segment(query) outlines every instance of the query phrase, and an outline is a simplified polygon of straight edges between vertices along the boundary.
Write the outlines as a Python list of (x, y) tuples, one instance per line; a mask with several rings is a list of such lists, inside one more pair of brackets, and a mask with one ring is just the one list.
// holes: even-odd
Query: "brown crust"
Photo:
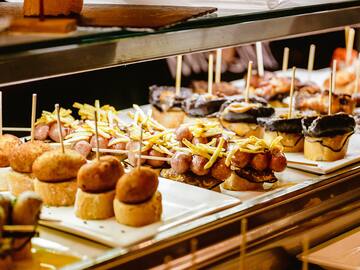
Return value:
[(78, 187), (84, 191), (91, 193), (99, 193), (104, 192), (115, 189), (116, 184), (119, 179), (124, 173), (124, 169), (122, 165), (116, 157), (110, 156), (102, 156), (99, 161), (95, 160), (92, 162), (88, 163), (81, 167), (78, 173), (77, 178)]
[(76, 216), (82, 219), (94, 220), (101, 219), (106, 219), (114, 216), (113, 203), (115, 196), (115, 190), (111, 190), (106, 192), (94, 194), (92, 193), (88, 193), (78, 188), (76, 195), (75, 205), (74, 208)]
[(239, 176), (234, 172), (233, 172), (228, 179), (225, 180), (224, 184), (224, 188), (228, 190), (237, 191), (250, 191), (263, 190), (263, 183), (254, 183), (247, 180), (246, 179)]
[(0, 167), (6, 167), (10, 165), (8, 157), (13, 150), (15, 148), (21, 144), (21, 140), (15, 136), (10, 134), (5, 134), (1, 136), (0, 137)]
[[(80, 14), (81, 11), (83, 6), (83, 0), (64, 0), (60, 1), (56, 0), (46, 0), (48, 1), (44, 1), (44, 13), (45, 15), (56, 16), (63, 15), (67, 16), (71, 14), (72, 13)], [(23, 8), (23, 12), (25, 16), (38, 16), (39, 14), (40, 7), (39, 6), (39, 1), (35, 0), (25, 0), (24, 3)]]
[(59, 183), (55, 183), (43, 182), (35, 178), (34, 185), (35, 192), (39, 194), (43, 201), (45, 205), (50, 206), (57, 206), (55, 207), (64, 206), (70, 206), (74, 204), (77, 187), (76, 179)]
[(162, 198), (161, 194), (158, 190), (154, 195), (149, 198), (149, 200), (139, 204), (127, 204), (122, 202), (115, 198), (113, 203), (115, 216), (118, 223), (130, 226), (137, 227), (143, 226), (154, 223), (160, 221), (162, 213)]
[(51, 146), (41, 141), (31, 141), (20, 145), (12, 150), (11, 154), (9, 155), (9, 159), (10, 165), (12, 169), (18, 172), (28, 173), (32, 172), (32, 166), (35, 160), (41, 155), (45, 152), (51, 150)]
[(134, 204), (140, 203), (145, 201), (151, 198), (156, 191), (159, 183), (158, 177), (154, 170), (150, 168), (144, 167), (135, 168), (130, 172), (128, 174), (124, 174), (119, 180), (116, 187), (116, 198), (123, 203)]
[(61, 152), (61, 150), (53, 150), (44, 153), (35, 160), (32, 167), (32, 170), (35, 177), (42, 181), (51, 182), (58, 182), (76, 177), (80, 167), (86, 163), (86, 160), (81, 154), (74, 150), (68, 150), (64, 153)]

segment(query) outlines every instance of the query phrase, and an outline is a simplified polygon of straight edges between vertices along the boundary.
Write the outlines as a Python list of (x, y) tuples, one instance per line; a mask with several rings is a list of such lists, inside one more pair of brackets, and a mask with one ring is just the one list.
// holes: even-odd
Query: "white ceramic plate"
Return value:
[(335, 171), (360, 161), (360, 134), (355, 134), (351, 136), (349, 141), (348, 152), (344, 159), (339, 160), (331, 162), (318, 162), (309, 160), (304, 157), (303, 153), (284, 153), (289, 161), (311, 163), (318, 165), (316, 166), (312, 166), (288, 163), (288, 167), (299, 169), (310, 172), (321, 174), (327, 174)]
[(258, 199), (264, 196), (269, 196), (267, 195), (276, 193), (282, 189), (285, 188), (296, 185), (296, 184), (303, 183), (309, 180), (315, 176), (309, 173), (288, 168), (286, 170), (280, 173), (275, 173), (278, 180), (277, 184), (270, 189), (271, 184), (266, 184), (265, 188), (269, 188), (268, 190), (260, 191), (234, 191), (225, 189), (223, 184), (220, 185), (221, 194), (222, 193), (239, 199), (243, 202), (248, 201), (254, 199)]
[(311, 250), (310, 251), (307, 260), (311, 263), (319, 265), (327, 269), (357, 270), (360, 270), (360, 227), (347, 233), (329, 241)]
[(186, 222), (230, 207), (241, 203), (238, 199), (215, 192), (170, 180), (160, 178), (159, 190), (162, 194), (163, 212), (162, 221), (157, 223), (138, 228), (134, 228), (117, 223), (114, 218), (98, 221), (85, 221), (80, 219), (75, 216), (73, 207), (44, 207), (42, 211), (41, 218), (55, 221), (50, 221), (40, 220), (40, 224), (64, 231), (114, 247), (122, 247), (137, 243), (149, 238), (154, 237), (157, 233)]

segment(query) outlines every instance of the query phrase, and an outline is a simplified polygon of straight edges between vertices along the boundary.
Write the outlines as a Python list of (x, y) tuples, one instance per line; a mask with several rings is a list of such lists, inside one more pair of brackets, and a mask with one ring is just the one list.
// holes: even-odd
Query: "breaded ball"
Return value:
[(86, 192), (93, 193), (97, 193), (104, 192), (115, 189), (117, 183), (120, 178), (124, 173), (124, 169), (122, 165), (116, 157), (110, 156), (102, 156), (99, 161), (96, 160), (81, 167), (78, 173), (77, 178), (78, 187)]
[(5, 167), (9, 166), (9, 160), (8, 158), (10, 154), (15, 148), (21, 144), (21, 140), (15, 136), (10, 134), (5, 134), (1, 136), (0, 137), (0, 167)]
[(81, 154), (74, 150), (66, 150), (64, 154), (60, 149), (49, 151), (44, 153), (35, 160), (32, 167), (32, 171), (35, 177), (41, 181), (50, 182), (57, 182), (74, 178), (76, 178), (78, 172), (81, 166), (85, 164), (86, 160)]
[(120, 201), (124, 203), (134, 204), (143, 202), (151, 198), (156, 191), (159, 183), (158, 177), (156, 173), (153, 169), (145, 167), (134, 168), (131, 172), (122, 176), (118, 182), (116, 188), (116, 198)]
[(51, 150), (51, 146), (48, 144), (41, 141), (34, 141), (32, 142), (30, 141), (23, 144), (21, 144), (11, 151), (9, 158), (10, 165), (12, 169), (18, 172), (28, 173), (32, 172), (32, 166), (35, 160), (41, 155), (45, 152)]

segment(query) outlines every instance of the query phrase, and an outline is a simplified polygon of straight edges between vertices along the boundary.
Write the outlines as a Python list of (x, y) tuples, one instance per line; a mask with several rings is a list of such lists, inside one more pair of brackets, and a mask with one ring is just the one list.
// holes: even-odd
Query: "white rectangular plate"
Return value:
[(162, 221), (157, 223), (138, 228), (122, 225), (116, 222), (115, 218), (105, 220), (95, 221), (89, 220), (85, 221), (80, 219), (75, 216), (73, 207), (44, 207), (42, 211), (41, 218), (50, 220), (40, 220), (40, 224), (64, 231), (114, 247), (123, 247), (131, 245), (153, 237), (158, 233), (165, 230), (178, 225), (215, 212), (231, 207), (240, 203), (238, 199), (215, 192), (170, 180), (159, 178), (160, 181), (158, 190), (162, 193), (163, 212), (162, 217)]
[(327, 242), (318, 247), (315, 247), (309, 254), (306, 259), (311, 263), (319, 265), (327, 269), (333, 269), (356, 270), (360, 270), (360, 228), (356, 229)]
[(318, 166), (312, 166), (288, 163), (288, 167), (290, 167), (314, 173), (323, 174), (327, 174), (335, 171), (360, 161), (360, 134), (355, 134), (350, 137), (347, 155), (346, 155), (344, 159), (339, 160), (331, 162), (318, 162), (309, 160), (304, 157), (303, 153), (286, 153), (286, 158), (290, 161), (308, 163), (313, 163)]

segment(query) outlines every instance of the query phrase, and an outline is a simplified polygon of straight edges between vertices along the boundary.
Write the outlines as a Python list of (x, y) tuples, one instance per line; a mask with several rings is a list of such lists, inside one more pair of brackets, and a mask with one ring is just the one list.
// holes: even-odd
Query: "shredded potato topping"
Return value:
[[(67, 127), (77, 128), (78, 121), (75, 121), (74, 117), (70, 114), (73, 112), (69, 109), (60, 108), (60, 121)], [(56, 110), (52, 111), (54, 112), (42, 111), (41, 117), (36, 121), (35, 125), (42, 124), (49, 124), (57, 121), (57, 117)]]

